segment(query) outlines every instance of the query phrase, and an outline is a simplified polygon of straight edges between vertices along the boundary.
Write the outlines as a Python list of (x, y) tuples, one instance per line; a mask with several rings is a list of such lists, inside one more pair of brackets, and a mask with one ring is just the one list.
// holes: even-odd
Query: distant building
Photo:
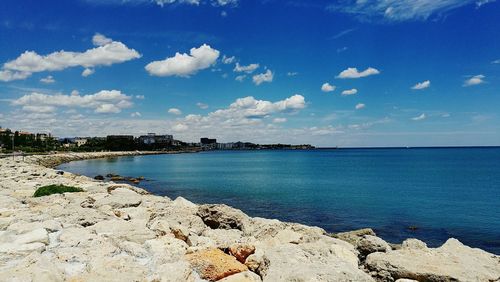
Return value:
[(36, 139), (40, 141), (45, 141), (51, 138), (51, 134), (43, 133), (37, 133), (36, 135)]
[(235, 147), (235, 143), (217, 143), (217, 149), (220, 150), (231, 150)]
[(87, 138), (76, 138), (74, 139), (74, 143), (75, 143), (77, 147), (83, 146), (87, 144), (88, 140)]
[(157, 135), (154, 133), (149, 133), (146, 135), (140, 136), (138, 139), (139, 143), (145, 145), (150, 145), (167, 146), (171, 145), (173, 142), (173, 136), (171, 135)]
[(203, 151), (204, 150), (213, 150), (217, 149), (217, 140), (215, 139), (205, 138), (201, 138), (200, 141), (200, 145)]
[(208, 145), (215, 144), (217, 143), (217, 139), (203, 138), (201, 138), (200, 141), (201, 144), (204, 145)]

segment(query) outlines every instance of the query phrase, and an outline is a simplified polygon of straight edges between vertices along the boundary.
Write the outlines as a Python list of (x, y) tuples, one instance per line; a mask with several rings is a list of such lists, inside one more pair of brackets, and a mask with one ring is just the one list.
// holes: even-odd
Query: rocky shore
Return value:
[[(268, 219), (249, 217), (241, 211), (224, 205), (197, 205), (182, 198), (173, 199), (152, 195), (132, 185), (106, 182), (55, 170), (50, 168), (64, 162), (85, 159), (142, 154), (141, 153), (73, 153), (0, 159), (0, 281), (266, 281), (500, 281), (500, 257), (482, 250), (465, 246), (455, 239), (450, 239), (439, 248), (428, 248), (425, 243), (415, 239), (408, 239), (399, 246), (388, 244), (369, 229), (331, 235), (320, 228)], [(54, 184), (80, 187), (84, 192), (58, 194), (36, 198), (32, 195), (38, 187)]]

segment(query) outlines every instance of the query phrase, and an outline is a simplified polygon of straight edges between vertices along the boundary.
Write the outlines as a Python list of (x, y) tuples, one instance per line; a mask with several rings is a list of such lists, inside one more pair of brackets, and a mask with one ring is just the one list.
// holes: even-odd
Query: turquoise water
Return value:
[[(60, 169), (93, 177), (98, 174), (116, 173), (125, 176), (143, 176), (150, 180), (139, 184), (153, 193), (173, 198), (181, 196), (198, 203), (224, 203), (243, 210), (250, 215), (303, 223), (322, 227), (330, 232), (336, 232), (371, 227), (383, 238), (391, 242), (397, 243), (408, 237), (415, 237), (423, 240), (433, 247), (442, 244), (448, 237), (454, 237), (469, 245), (500, 254), (500, 148), (443, 148), (423, 149), (354, 149), (295, 151), (242, 151), (208, 152), (193, 154), (163, 155), (80, 161), (61, 165)], [(416, 226), (417, 230), (410, 230), (409, 226)]]

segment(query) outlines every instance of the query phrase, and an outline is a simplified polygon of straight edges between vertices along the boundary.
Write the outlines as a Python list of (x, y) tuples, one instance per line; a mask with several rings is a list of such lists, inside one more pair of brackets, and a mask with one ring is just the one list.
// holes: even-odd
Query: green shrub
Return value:
[(47, 185), (49, 186), (44, 186), (37, 189), (33, 196), (34, 197), (39, 197), (46, 196), (54, 194), (62, 194), (68, 192), (83, 192), (84, 190), (80, 188), (62, 185)]

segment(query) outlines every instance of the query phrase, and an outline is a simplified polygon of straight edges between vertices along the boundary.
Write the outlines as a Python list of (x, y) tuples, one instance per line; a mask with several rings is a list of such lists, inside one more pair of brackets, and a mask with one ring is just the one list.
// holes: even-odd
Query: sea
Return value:
[(385, 240), (392, 243), (400, 243), (407, 238), (418, 238), (433, 247), (443, 244), (448, 238), (453, 237), (472, 247), (480, 248), (500, 255), (500, 148), (495, 147), (479, 148), (372, 148), (350, 149), (217, 151), (179, 154), (138, 156), (78, 161), (60, 165), (59, 169), (92, 177), (111, 173), (131, 177), (143, 176), (146, 180), (137, 185), (155, 194), (174, 198), (181, 196), (196, 203), (221, 203), (240, 209), (249, 215), (322, 227), (328, 232), (334, 233), (370, 227)]

